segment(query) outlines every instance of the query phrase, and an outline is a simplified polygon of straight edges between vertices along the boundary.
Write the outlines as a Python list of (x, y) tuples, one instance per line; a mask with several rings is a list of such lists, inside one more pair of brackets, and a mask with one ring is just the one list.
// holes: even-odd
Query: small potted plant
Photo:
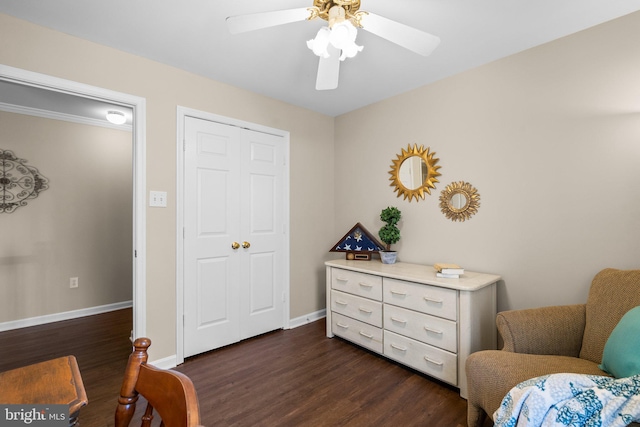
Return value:
[(396, 262), (397, 252), (391, 250), (391, 245), (397, 243), (400, 239), (400, 231), (397, 225), (401, 217), (401, 211), (395, 207), (387, 207), (381, 211), (380, 219), (387, 224), (380, 229), (379, 234), (380, 239), (386, 244), (386, 250), (380, 251), (381, 261), (386, 264), (392, 264)]

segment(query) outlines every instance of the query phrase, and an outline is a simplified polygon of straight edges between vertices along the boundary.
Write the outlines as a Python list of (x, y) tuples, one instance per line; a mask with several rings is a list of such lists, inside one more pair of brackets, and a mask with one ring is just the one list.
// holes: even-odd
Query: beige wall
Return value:
[[(150, 352), (153, 360), (176, 354), (175, 312), (176, 236), (175, 196), (176, 192), (176, 109), (178, 105), (285, 130), (290, 132), (291, 220), (291, 294), (290, 309), (292, 318), (324, 309), (324, 272), (322, 262), (327, 256), (327, 248), (333, 244), (333, 144), (334, 126), (332, 118), (207, 79), (187, 72), (50, 30), (4, 15), (0, 15), (0, 63), (146, 98), (147, 106), (147, 189), (168, 191), (168, 209), (147, 209), (147, 335), (154, 341)], [(307, 245), (310, 240), (318, 245)]]
[[(18, 158), (27, 159), (26, 165), (34, 167), (49, 181), (49, 188), (11, 213), (0, 214), (0, 323), (132, 300), (132, 221), (132, 137), (130, 132), (4, 112), (0, 112), (0, 149), (11, 150)], [(78, 289), (69, 289), (69, 277), (79, 277)]]
[[(374, 232), (382, 225), (377, 217), (381, 208), (396, 204), (404, 213), (402, 241), (397, 245), (402, 260), (429, 264), (439, 261), (457, 262), (470, 269), (501, 274), (504, 278), (499, 291), (500, 309), (584, 301), (592, 274), (604, 267), (638, 268), (640, 201), (637, 196), (640, 170), (640, 57), (638, 49), (640, 13), (493, 63), (334, 119), (137, 57), (0, 15), (0, 63), (143, 97), (147, 99), (147, 189), (169, 191), (169, 209), (147, 209), (148, 334), (153, 340), (153, 360), (175, 354), (175, 165), (176, 105), (184, 106), (291, 131), (291, 317), (296, 317), (324, 308), (324, 259), (337, 256), (326, 250), (358, 221)], [(443, 172), (438, 189), (425, 201), (409, 203), (396, 198), (388, 184), (389, 164), (402, 147), (415, 143), (427, 145), (437, 152)], [(454, 224), (440, 213), (437, 197), (446, 184), (459, 180), (470, 181), (482, 196), (479, 213), (468, 222)], [(352, 167), (358, 160), (367, 166), (360, 171)]]
[[(471, 270), (501, 274), (504, 279), (499, 288), (499, 309), (507, 309), (584, 302), (592, 276), (603, 267), (640, 268), (640, 43), (640, 12), (495, 62), (339, 117), (336, 121), (336, 205), (336, 236), (360, 220), (371, 232), (380, 228), (379, 211), (390, 204), (400, 207), (404, 217), (400, 225), (403, 237), (397, 246), (400, 260), (420, 263), (455, 262)], [(408, 143), (429, 145), (440, 161), (442, 175), (435, 191), (423, 201), (410, 203), (395, 197), (388, 180), (391, 161)], [(478, 214), (465, 223), (453, 223), (440, 212), (439, 197), (446, 184), (461, 180), (470, 182), (480, 192), (481, 204)], [(376, 173), (365, 173), (352, 166), (358, 160)]]

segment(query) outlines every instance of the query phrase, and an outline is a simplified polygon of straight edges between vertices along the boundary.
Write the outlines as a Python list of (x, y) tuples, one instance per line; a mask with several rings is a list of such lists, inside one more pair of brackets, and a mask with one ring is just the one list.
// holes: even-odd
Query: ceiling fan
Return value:
[(329, 90), (336, 89), (338, 85), (340, 61), (353, 57), (364, 48), (355, 43), (358, 27), (423, 56), (429, 56), (441, 41), (438, 37), (409, 26), (369, 12), (359, 10), (361, 0), (313, 0), (314, 5), (310, 7), (232, 16), (226, 19), (229, 32), (236, 34), (306, 20), (320, 18), (328, 21), (328, 26), (321, 28), (314, 39), (308, 41), (307, 46), (320, 58), (316, 83), (316, 90)]

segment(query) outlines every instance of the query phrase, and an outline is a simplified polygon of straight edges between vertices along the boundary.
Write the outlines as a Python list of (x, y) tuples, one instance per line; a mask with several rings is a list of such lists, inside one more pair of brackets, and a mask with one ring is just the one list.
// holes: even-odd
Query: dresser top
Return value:
[(436, 277), (436, 271), (432, 266), (399, 262), (392, 264), (384, 264), (377, 260), (368, 261), (339, 259), (324, 262), (326, 266), (339, 268), (391, 278), (425, 284), (434, 285), (446, 288), (467, 291), (475, 291), (497, 282), (501, 277), (497, 275), (480, 273), (467, 271), (457, 279), (443, 278)]

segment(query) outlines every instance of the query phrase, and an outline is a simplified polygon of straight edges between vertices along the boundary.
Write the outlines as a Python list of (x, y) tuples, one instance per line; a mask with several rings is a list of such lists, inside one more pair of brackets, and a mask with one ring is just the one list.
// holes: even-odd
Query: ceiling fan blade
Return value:
[(309, 8), (298, 8), (292, 9), (241, 15), (228, 17), (226, 20), (228, 28), (231, 34), (237, 34), (270, 27), (301, 21), (308, 19), (311, 15)]
[(440, 38), (417, 29), (375, 14), (368, 12), (362, 15), (361, 22), (363, 29), (392, 42), (407, 49), (424, 56), (430, 55), (440, 42)]
[(332, 90), (338, 88), (340, 61), (340, 51), (331, 45), (329, 45), (327, 49), (330, 56), (327, 58), (320, 57), (316, 84), (316, 90)]

